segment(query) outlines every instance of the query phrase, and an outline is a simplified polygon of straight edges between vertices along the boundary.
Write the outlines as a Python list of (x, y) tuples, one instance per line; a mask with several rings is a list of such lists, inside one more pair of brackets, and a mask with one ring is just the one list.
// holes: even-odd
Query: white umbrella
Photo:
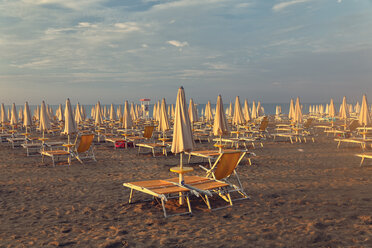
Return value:
[(75, 113), (75, 120), (76, 124), (78, 124), (82, 122), (83, 120), (81, 112), (80, 104), (78, 103), (77, 102)]
[(227, 134), (229, 133), (229, 129), (228, 124), (224, 111), (222, 99), (221, 95), (219, 95), (217, 99), (216, 110), (216, 114), (214, 119), (213, 130), (213, 134), (220, 137), (220, 144), (219, 149), (221, 153), (222, 147), (222, 136)]
[(228, 109), (228, 113), (229, 117), (232, 117), (233, 115), (233, 110), (232, 103), (230, 100), (229, 108)]
[(117, 117), (120, 121), (121, 123), (122, 120), (122, 115), (123, 117), (122, 112), (122, 105), (119, 105), (117, 108), (116, 112), (117, 111), (116, 115), (117, 113)]
[(165, 139), (164, 141), (165, 136), (165, 132), (170, 128), (169, 124), (169, 120), (166, 108), (166, 102), (164, 97), (162, 100), (162, 102), (160, 108), (160, 118), (158, 128), (163, 134), (163, 144), (165, 143)]
[(232, 123), (232, 124), (237, 126), (238, 130), (240, 125), (245, 123), (245, 121), (241, 107), (239, 96), (237, 96), (235, 101), (234, 112)]
[(95, 120), (95, 124), (96, 126), (100, 126), (102, 124), (103, 120), (101, 108), (100, 102), (98, 101), (96, 105), (95, 112), (94, 110), (95, 115), (94, 120)]
[[(45, 102), (43, 101), (41, 106), (40, 113), (39, 127), (43, 134), (43, 140), (45, 136), (45, 131), (49, 130), (50, 128), (50, 121), (48, 116), (47, 113)], [(44, 143), (44, 140), (43, 141)]]
[[(178, 91), (176, 103), (174, 124), (172, 145), (171, 149), (172, 153), (176, 154), (180, 153), (180, 164), (179, 183), (183, 185), (183, 171), (182, 152), (188, 152), (194, 149), (195, 145), (192, 132), (191, 124), (187, 110), (186, 100), (184, 90), (181, 86)], [(184, 198), (180, 197), (180, 204), (183, 204), (183, 199)]]
[(252, 102), (251, 117), (253, 120), (257, 118), (257, 111), (255, 101)]
[(23, 112), (22, 105), (19, 109), (18, 114), (18, 120), (21, 122), (23, 122)]
[(7, 115), (6, 113), (4, 104), (2, 102), (1, 106), (0, 119), (0, 121), (2, 125), (2, 131), (4, 131), (5, 122), (6, 124), (8, 121)]
[(13, 127), (13, 129), (16, 124), (17, 126), (18, 120), (17, 115), (17, 111), (16, 108), (15, 103), (13, 103), (11, 113), (10, 123)]
[(297, 123), (297, 125), (303, 122), (303, 117), (301, 109), (299, 97), (297, 97), (295, 106), (293, 122)]
[(123, 117), (123, 125), (122, 127), (126, 129), (126, 130), (132, 127), (133, 123), (132, 125), (132, 118), (131, 118), (129, 106), (128, 101), (125, 101)]
[[(360, 125), (365, 127), (371, 125), (372, 123), (371, 118), (368, 107), (369, 106), (368, 103), (366, 95), (364, 93), (362, 100), (362, 104), (360, 110), (359, 118), (358, 118)], [(363, 137), (365, 140), (366, 135), (365, 131), (364, 129)]]
[[(243, 113), (245, 120), (246, 124), (247, 123), (251, 120), (250, 114), (249, 107), (247, 100), (245, 98), (244, 104)], [(217, 111), (217, 108), (216, 109)]]
[(197, 116), (196, 111), (193, 100), (191, 97), (190, 99), (188, 111), (189, 116), (191, 123), (193, 123), (197, 121)]
[(206, 106), (205, 109), (205, 113), (204, 111), (205, 117), (207, 122), (211, 122), (213, 119), (213, 117), (211, 109), (211, 105), (210, 101), (208, 101)]
[[(76, 122), (74, 119), (71, 104), (69, 99), (67, 99), (66, 102), (65, 110), (64, 115), (65, 120), (64, 133), (68, 135), (68, 144), (70, 144), (70, 135), (76, 133), (77, 131), (77, 127)], [(80, 112), (79, 108), (77, 106), (76, 111), (76, 112)], [(76, 117), (76, 114), (75, 115)]]
[(32, 124), (32, 120), (30, 111), (29, 106), (27, 101), (26, 100), (23, 112), (24, 117), (23, 118), (23, 126), (25, 127), (26, 131), (27, 134), (27, 127), (30, 127)]
[(340, 106), (339, 116), (341, 120), (342, 119), (343, 119), (345, 123), (344, 124), (344, 129), (346, 129), (346, 122), (349, 117), (349, 111), (346, 99), (346, 95), (345, 97), (344, 95), (342, 103)]
[(158, 112), (157, 107), (158, 109), (157, 103), (155, 103), (153, 109), (153, 120), (155, 120), (156, 122), (157, 118), (157, 110)]
[(111, 103), (110, 110), (110, 119), (112, 122), (116, 121), (117, 118), (116, 113), (114, 107), (113, 103), (112, 105)]
[(294, 102), (292, 98), (290, 101), (290, 106), (289, 111), (288, 118), (292, 120), (294, 119), (295, 108), (294, 107)]

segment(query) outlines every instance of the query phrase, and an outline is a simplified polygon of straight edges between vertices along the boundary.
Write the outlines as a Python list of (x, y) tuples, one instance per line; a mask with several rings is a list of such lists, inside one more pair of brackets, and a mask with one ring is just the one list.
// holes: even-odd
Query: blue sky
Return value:
[(341, 102), (341, 96), (346, 95), (350, 101), (360, 100), (363, 93), (372, 94), (372, 1), (366, 0), (127, 0), (0, 0), (0, 102), (21, 104), (27, 100), (35, 105), (43, 99), (51, 104), (64, 103), (66, 98), (86, 104), (93, 103), (99, 100), (106, 104), (137, 100), (144, 97), (155, 99), (166, 98), (168, 102), (174, 102), (179, 86), (184, 85), (187, 98), (192, 97), (196, 103), (214, 102), (218, 94), (222, 94), (224, 101), (234, 100), (237, 94), (241, 99), (258, 100), (268, 103), (288, 102), (290, 97), (300, 96), (303, 102), (326, 102), (332, 97)]

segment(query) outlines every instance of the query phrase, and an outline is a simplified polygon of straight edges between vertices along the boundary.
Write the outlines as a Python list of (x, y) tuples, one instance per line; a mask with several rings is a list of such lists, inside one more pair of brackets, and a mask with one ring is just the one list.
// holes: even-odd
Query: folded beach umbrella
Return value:
[(116, 113), (114, 107), (113, 103), (112, 105), (111, 103), (110, 110), (110, 121), (114, 122), (114, 120), (115, 122), (117, 118)]
[(213, 119), (212, 111), (211, 108), (211, 104), (209, 100), (206, 105), (204, 115), (205, 113), (205, 118), (207, 122), (211, 122)]
[(362, 104), (360, 109), (359, 118), (358, 118), (360, 125), (366, 127), (366, 126), (370, 126), (372, 123), (371, 118), (368, 107), (369, 106), (368, 104), (367, 97), (364, 93), (362, 100)]
[(257, 118), (257, 110), (255, 101), (252, 102), (251, 116), (253, 120)]
[(354, 112), (358, 114), (360, 113), (361, 109), (359, 102), (358, 101), (354, 107)]
[(347, 120), (345, 119), (349, 118), (349, 110), (346, 99), (346, 95), (345, 97), (344, 95), (342, 103), (340, 106), (340, 110), (339, 115), (340, 119)]
[[(182, 152), (189, 152), (193, 150), (195, 145), (193, 137), (191, 124), (187, 110), (186, 100), (184, 90), (181, 86), (178, 91), (176, 103), (174, 124), (173, 133), (173, 137), (171, 149), (172, 153), (176, 154), (180, 153), (180, 172), (184, 171), (183, 170)], [(183, 182), (183, 173), (179, 173), (179, 182), (182, 186)], [(183, 199), (181, 196), (180, 201), (182, 205)]]
[[(136, 112), (135, 111), (134, 105), (133, 101), (130, 105), (130, 113), (133, 121), (137, 120)], [(159, 108), (158, 112), (160, 110)]]
[(292, 120), (294, 119), (295, 108), (294, 107), (294, 102), (292, 98), (290, 101), (290, 106), (289, 111), (288, 118)]
[(163, 138), (165, 138), (165, 132), (170, 129), (169, 123), (169, 119), (168, 117), (166, 103), (165, 98), (163, 98), (161, 104), (160, 108), (160, 112), (158, 130), (162, 132), (163, 134)]
[(84, 106), (82, 105), (80, 107), (80, 111), (83, 122), (86, 118), (86, 111)]
[(167, 108), (167, 112), (168, 116), (171, 116), (171, 105), (168, 105)]
[(64, 116), (65, 120), (64, 133), (68, 135), (68, 144), (70, 144), (70, 135), (75, 133), (77, 132), (76, 117), (76, 113), (81, 111), (79, 109), (79, 107), (76, 108), (75, 118), (74, 118), (70, 101), (68, 98), (66, 101)]
[(94, 106), (92, 106), (91, 111), (91, 117), (94, 121), (95, 119), (95, 111), (96, 105)]
[(94, 110), (95, 115), (94, 118), (95, 124), (96, 126), (100, 126), (103, 122), (102, 110), (101, 109), (100, 101), (98, 101), (96, 105), (95, 112)]
[(10, 123), (13, 127), (13, 125), (17, 125), (18, 121), (17, 114), (16, 106), (15, 103), (13, 103), (11, 113)]
[(122, 121), (122, 116), (123, 118), (122, 111), (122, 105), (119, 105), (117, 108), (116, 113), (117, 111), (117, 117), (120, 121), (121, 123)]
[[(251, 120), (250, 114), (249, 107), (247, 100), (245, 99), (244, 103), (243, 114), (246, 124), (247, 123)], [(217, 111), (217, 106), (216, 108), (216, 113)]]
[(21, 105), (18, 112), (18, 120), (21, 122), (23, 122), (23, 110)]
[(191, 124), (192, 123), (197, 122), (197, 115), (194, 103), (192, 98), (190, 98), (189, 106), (188, 111), (189, 116)]
[(297, 97), (294, 111), (294, 116), (293, 121), (298, 124), (302, 123), (303, 122), (303, 118), (300, 102), (299, 97)]
[(32, 121), (30, 109), (27, 101), (26, 101), (24, 106), (23, 115), (23, 126), (24, 126), (26, 130), (26, 134), (27, 132), (27, 127), (30, 127), (32, 125)]
[[(226, 135), (229, 133), (229, 129), (227, 120), (225, 114), (223, 104), (221, 95), (219, 95), (217, 99), (216, 110), (216, 114), (214, 119), (213, 128), (213, 134), (220, 137), (220, 146), (222, 142), (222, 136)], [(222, 147), (219, 148), (219, 149), (221, 153)]]
[(228, 116), (231, 117), (233, 116), (233, 108), (232, 103), (230, 100), (228, 111)]
[(64, 119), (64, 114), (62, 104), (59, 104), (59, 106), (56, 112), (57, 118), (59, 121), (63, 121)]
[(0, 119), (0, 121), (1, 123), (4, 128), (5, 123), (9, 122), (8, 121), (8, 118), (6, 113), (4, 104), (2, 102), (1, 106)]
[(129, 107), (128, 101), (125, 101), (124, 108), (123, 119), (123, 123), (122, 127), (127, 130), (127, 129), (131, 128), (133, 124), (132, 125), (132, 120)]
[(241, 107), (239, 96), (237, 96), (235, 101), (234, 112), (232, 123), (234, 125), (238, 127), (240, 125), (245, 123), (245, 121)]
[(336, 112), (333, 99), (331, 97), (330, 103), (328, 107), (328, 116), (332, 118), (334, 118), (336, 116)]
[[(81, 104), (77, 103), (74, 117), (75, 117), (74, 119), (76, 123), (77, 124), (81, 123), (83, 120), (81, 113), (81, 110), (80, 105)], [(66, 103), (67, 105), (67, 102)]]
[(45, 136), (45, 131), (49, 130), (51, 126), (50, 125), (50, 121), (47, 113), (46, 106), (44, 101), (42, 101), (42, 104), (40, 110), (40, 114), (39, 127), (43, 134), (43, 139)]

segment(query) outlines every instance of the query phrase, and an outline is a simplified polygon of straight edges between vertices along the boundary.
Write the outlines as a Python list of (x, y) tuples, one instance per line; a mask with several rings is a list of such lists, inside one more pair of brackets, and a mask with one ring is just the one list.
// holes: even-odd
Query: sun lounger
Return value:
[(372, 159), (372, 152), (368, 152), (370, 153), (356, 154), (357, 157), (361, 157), (360, 167), (361, 166), (362, 166), (364, 161), (367, 157), (367, 159)]

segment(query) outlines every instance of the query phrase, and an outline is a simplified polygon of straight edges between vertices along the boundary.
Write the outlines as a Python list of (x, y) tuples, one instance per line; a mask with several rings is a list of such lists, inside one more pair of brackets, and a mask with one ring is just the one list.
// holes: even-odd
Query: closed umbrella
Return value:
[[(178, 91), (176, 103), (174, 124), (172, 145), (171, 149), (172, 153), (176, 154), (180, 153), (179, 179), (179, 182), (182, 186), (183, 182), (183, 175), (184, 171), (182, 157), (182, 152), (187, 152), (192, 151), (195, 145), (192, 132), (191, 124), (187, 110), (186, 100), (184, 90), (181, 86)], [(180, 197), (180, 204), (183, 204), (183, 199), (184, 198)]]
[[(68, 135), (68, 146), (70, 143), (70, 135), (76, 133), (77, 131), (77, 127), (76, 122), (74, 118), (72, 109), (71, 104), (69, 99), (67, 99), (66, 102), (65, 110), (64, 115), (65, 120), (64, 133)], [(78, 106), (76, 109), (76, 112), (80, 112), (80, 108)], [(69, 145), (68, 147), (68, 151), (70, 149)], [(76, 117), (76, 114), (75, 115)]]
[(219, 151), (221, 152), (222, 148), (222, 136), (227, 134), (229, 133), (229, 129), (227, 120), (225, 114), (221, 95), (219, 95), (217, 99), (216, 110), (216, 114), (214, 119), (213, 130), (213, 134), (220, 137)]
[(211, 105), (210, 101), (208, 101), (206, 106), (205, 109), (205, 113), (204, 111), (205, 117), (207, 122), (211, 122), (213, 119), (212, 111), (211, 109)]
[(28, 133), (27, 128), (28, 126), (29, 128), (32, 124), (32, 120), (29, 106), (27, 101), (26, 101), (24, 106), (23, 115), (23, 126), (25, 127), (26, 131), (26, 133)]
[(344, 120), (345, 124), (344, 122), (344, 131), (346, 128), (346, 122), (349, 117), (349, 111), (346, 99), (346, 95), (345, 97), (344, 95), (342, 103), (340, 107), (339, 115), (340, 119)]
[(257, 118), (257, 112), (256, 105), (255, 101), (252, 102), (251, 117), (253, 120)]
[[(245, 98), (244, 104), (243, 113), (246, 124), (247, 123), (251, 120), (250, 114), (249, 107), (247, 100)], [(216, 109), (217, 111), (217, 108)]]
[[(371, 118), (368, 107), (369, 106), (368, 104), (367, 97), (364, 93), (362, 100), (362, 104), (360, 109), (359, 118), (358, 118), (360, 125), (365, 127), (371, 125), (372, 123)], [(363, 135), (364, 140), (366, 137), (366, 131), (364, 130)]]
[[(80, 124), (83, 120), (81, 112), (80, 104), (78, 103), (77, 102), (75, 113), (75, 119), (74, 117), (76, 124)], [(66, 109), (65, 112), (66, 114)]]
[[(297, 129), (299, 125), (299, 124), (303, 122), (303, 118), (300, 102), (299, 97), (297, 97), (294, 111), (294, 115), (293, 122), (295, 122), (297, 126)], [(296, 132), (298, 135), (298, 128), (297, 130), (296, 128)]]
[(123, 117), (123, 123), (122, 127), (127, 131), (127, 129), (131, 128), (132, 126), (133, 125), (131, 116), (129, 106), (128, 101), (125, 101)]
[(239, 129), (239, 125), (244, 124), (245, 122), (245, 121), (241, 107), (239, 96), (237, 96), (235, 101), (234, 112), (232, 123), (233, 125), (237, 126), (237, 129)]
[(192, 124), (197, 121), (197, 115), (193, 100), (191, 97), (190, 99), (188, 111), (189, 116), (191, 124)]
[(0, 121), (2, 125), (2, 132), (4, 131), (5, 127), (5, 125), (8, 121), (7, 115), (6, 113), (4, 104), (2, 102), (1, 106), (0, 119)]
[(114, 107), (113, 103), (112, 105), (111, 103), (110, 110), (110, 121), (115, 122), (117, 118), (116, 113)]
[(15, 103), (13, 103), (11, 113), (10, 123), (13, 127), (14, 130), (14, 126), (17, 125), (18, 121), (17, 114), (16, 106)]
[(294, 102), (292, 98), (290, 101), (290, 105), (288, 117), (291, 121), (292, 120), (294, 119), (295, 108), (294, 107)]
[(122, 121), (122, 115), (123, 117), (122, 110), (122, 105), (120, 105), (118, 106), (116, 112), (117, 110), (117, 117), (120, 121), (121, 123)]
[(50, 121), (47, 112), (45, 103), (43, 100), (40, 110), (40, 114), (39, 127), (42, 132), (43, 136), (42, 138), (43, 148), (44, 150), (45, 136), (45, 131), (49, 130), (50, 128)]
[(163, 135), (163, 144), (165, 144), (165, 140), (166, 136), (165, 132), (170, 129), (169, 123), (169, 119), (168, 117), (166, 103), (165, 98), (163, 98), (161, 103), (160, 110), (160, 116), (158, 128), (160, 132), (161, 131)]

